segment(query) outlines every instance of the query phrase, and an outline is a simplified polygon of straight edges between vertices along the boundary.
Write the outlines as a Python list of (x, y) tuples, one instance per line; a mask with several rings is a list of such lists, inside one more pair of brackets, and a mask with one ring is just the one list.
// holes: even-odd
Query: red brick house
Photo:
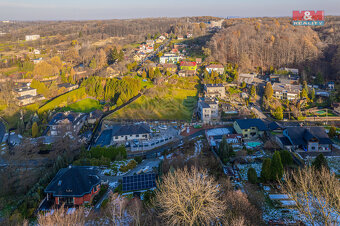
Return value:
[(92, 201), (94, 196), (99, 193), (100, 187), (100, 178), (98, 175), (97, 171), (92, 168), (94, 167), (72, 166), (68, 166), (70, 167), (61, 169), (46, 188), (45, 192), (47, 195), (47, 201), (53, 202), (57, 205), (77, 206), (85, 204), (90, 204)]

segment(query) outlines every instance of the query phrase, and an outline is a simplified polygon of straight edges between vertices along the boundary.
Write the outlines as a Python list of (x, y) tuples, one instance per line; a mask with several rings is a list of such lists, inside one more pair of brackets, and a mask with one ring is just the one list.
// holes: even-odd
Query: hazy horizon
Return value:
[(193, 0), (181, 1), (177, 0), (160, 2), (155, 0), (146, 0), (142, 2), (137, 0), (126, 0), (122, 2), (114, 0), (99, 0), (95, 1), (85, 0), (44, 0), (32, 0), (29, 2), (22, 0), (4, 1), (0, 0), (0, 20), (10, 20), (31, 21), (38, 20), (42, 21), (69, 20), (97, 20), (120, 19), (152, 18), (159, 17), (213, 16), (226, 18), (227, 17), (278, 17), (291, 16), (293, 10), (324, 10), (326, 15), (340, 15), (340, 4), (335, 0), (323, 1), (323, 2), (312, 0), (310, 1), (304, 0), (297, 2), (292, 0), (278, 1), (261, 0), (254, 2), (250, 0), (231, 1), (229, 0), (215, 0), (207, 1), (199, 0), (195, 1)]

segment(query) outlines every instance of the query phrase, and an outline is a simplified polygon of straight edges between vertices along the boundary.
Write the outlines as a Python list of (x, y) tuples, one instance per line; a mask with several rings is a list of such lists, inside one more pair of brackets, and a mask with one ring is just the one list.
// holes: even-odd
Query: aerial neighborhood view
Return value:
[[(317, 1), (303, 1), (299, 3), (265, 0), (257, 3), (247, 0), (247, 7), (230, 0), (168, 2), (160, 3), (150, 0), (142, 2), (129, 0), (115, 4), (109, 0), (89, 1), (51, 1), (33, 0), (29, 2), (15, 0), (11, 2), (0, 2), (0, 225), (66, 225), (233, 225), (340, 225), (340, 5), (335, 1), (324, 2), (321, 10)], [(263, 6), (274, 10), (267, 13)]]

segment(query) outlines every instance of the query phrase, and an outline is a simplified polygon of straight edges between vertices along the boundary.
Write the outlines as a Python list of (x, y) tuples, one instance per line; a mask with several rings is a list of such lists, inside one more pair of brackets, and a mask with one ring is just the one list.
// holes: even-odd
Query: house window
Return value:
[(245, 134), (244, 137), (247, 138), (248, 136), (248, 134)]
[(118, 139), (118, 136), (115, 136), (115, 139)]
[(313, 150), (315, 150), (315, 147), (313, 146), (310, 148)]
[(136, 137), (139, 137), (139, 134), (137, 134)]
[(247, 129), (243, 130), (246, 132), (249, 130)]

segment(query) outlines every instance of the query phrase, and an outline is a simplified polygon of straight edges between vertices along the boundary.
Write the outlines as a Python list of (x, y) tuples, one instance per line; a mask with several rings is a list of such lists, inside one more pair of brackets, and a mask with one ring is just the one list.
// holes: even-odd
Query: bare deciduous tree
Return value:
[(126, 209), (128, 202), (129, 201), (125, 198), (116, 193), (111, 193), (110, 196), (108, 206), (110, 220), (113, 226), (114, 225), (124, 225), (124, 223), (127, 223), (128, 219)]
[(218, 185), (211, 176), (208, 176), (207, 171), (198, 169), (193, 166), (190, 171), (186, 168), (182, 169), (178, 169), (172, 173), (168, 173), (163, 179), (163, 181), (158, 183), (158, 189), (156, 192), (154, 203), (159, 211), (159, 214), (168, 225), (186, 225), (205, 224), (207, 225), (217, 221), (223, 216), (225, 209), (225, 204), (219, 196), (220, 193)]
[(63, 226), (80, 226), (85, 225), (85, 216), (84, 209), (82, 208), (77, 209), (73, 212), (72, 213), (68, 213), (68, 209), (63, 207), (62, 205), (60, 209), (55, 209), (53, 213), (40, 213), (38, 216), (38, 225), (41, 226), (56, 226), (54, 225)]
[(305, 219), (309, 223), (313, 225), (317, 224), (324, 225), (338, 225), (340, 218), (340, 183), (336, 176), (325, 169), (318, 171), (311, 167), (302, 169), (290, 174), (286, 173), (284, 177), (284, 182), (280, 182), (283, 190), (286, 193), (296, 202), (296, 206), (300, 213)]

